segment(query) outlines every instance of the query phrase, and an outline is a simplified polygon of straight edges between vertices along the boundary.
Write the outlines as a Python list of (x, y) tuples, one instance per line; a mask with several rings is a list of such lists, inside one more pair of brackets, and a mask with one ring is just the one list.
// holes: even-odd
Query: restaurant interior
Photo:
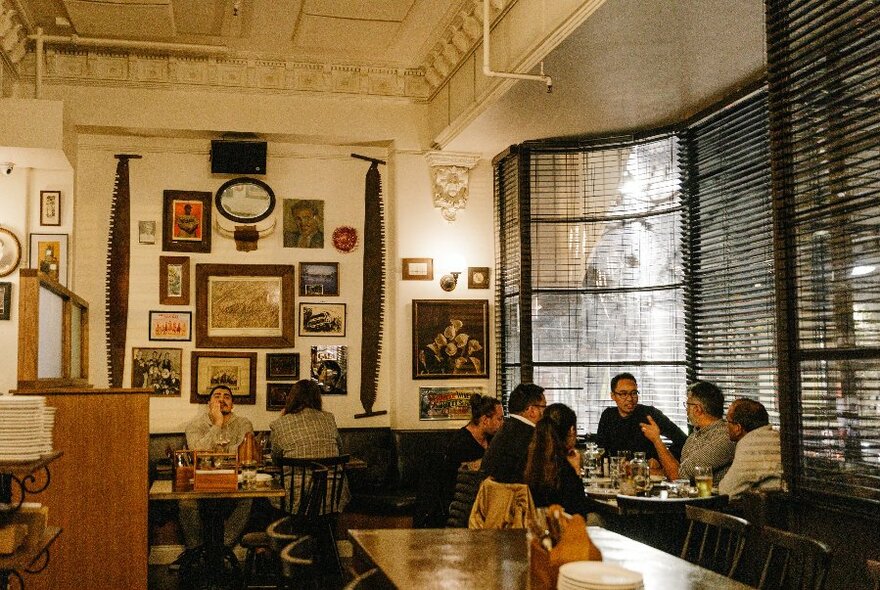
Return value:
[[(593, 439), (613, 375), (627, 370), (638, 377), (642, 403), (656, 406), (687, 433), (687, 384), (700, 379), (719, 384), (728, 401), (745, 396), (763, 403), (781, 437), (785, 490), (756, 496), (746, 517), (755, 536), (762, 523), (822, 542), (831, 553), (824, 588), (877, 588), (869, 561), (880, 560), (880, 331), (880, 209), (876, 208), (880, 171), (880, 3), (876, 0), (699, 0), (398, 0), (330, 2), (323, 0), (0, 0), (0, 340), (0, 529), (31, 511), (44, 520), (46, 547), (0, 555), (0, 587), (176, 589), (183, 542), (172, 482), (187, 423), (205, 413), (213, 385), (230, 385), (235, 414), (249, 419), (261, 443), (298, 379), (318, 380), (353, 466), (345, 474), (353, 499), (333, 525), (345, 573), (320, 587), (402, 587), (400, 573), (364, 558), (373, 542), (383, 554), (414, 544), (440, 555), (457, 546), (470, 559), (519, 564), (491, 582), (493, 587), (552, 587), (536, 577), (524, 536), (453, 538), (456, 528), (419, 538), (419, 513), (451, 434), (468, 422), (470, 394), (507, 397), (520, 382), (542, 385), (548, 403), (564, 403), (575, 411), (580, 447)], [(644, 588), (719, 588), (712, 579), (675, 571), (680, 562), (650, 548), (656, 538), (632, 540), (589, 528), (604, 555), (645, 573)], [(2, 421), (15, 410), (42, 424), (27, 437)], [(237, 546), (236, 561), (273, 551)], [(666, 521), (636, 517), (637, 528), (664, 529)], [(742, 561), (759, 574), (761, 560), (746, 548)], [(388, 530), (385, 547), (370, 534)]]

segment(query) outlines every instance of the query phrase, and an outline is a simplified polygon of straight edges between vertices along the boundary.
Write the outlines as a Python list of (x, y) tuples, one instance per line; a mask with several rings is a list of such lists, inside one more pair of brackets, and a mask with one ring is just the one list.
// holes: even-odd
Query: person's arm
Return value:
[(674, 480), (679, 478), (679, 462), (662, 441), (660, 427), (650, 415), (647, 416), (648, 424), (642, 423), (641, 426), (643, 435), (652, 443), (656, 450), (661, 467), (669, 480)]

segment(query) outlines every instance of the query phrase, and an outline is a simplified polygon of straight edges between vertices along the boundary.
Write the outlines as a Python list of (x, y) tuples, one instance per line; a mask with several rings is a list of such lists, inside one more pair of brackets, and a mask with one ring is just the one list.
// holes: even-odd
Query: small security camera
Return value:
[(9, 176), (7, 175), (11, 175), (15, 165), (13, 162), (5, 162), (1, 164), (0, 165), (0, 169), (2, 169), (3, 174)]

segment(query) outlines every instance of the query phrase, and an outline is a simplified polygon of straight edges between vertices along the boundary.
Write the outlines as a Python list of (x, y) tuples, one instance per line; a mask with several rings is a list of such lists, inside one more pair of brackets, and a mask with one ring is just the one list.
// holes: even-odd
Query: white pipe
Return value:
[(36, 37), (35, 60), (35, 99), (42, 99), (42, 84), (43, 72), (44, 54), (43, 31), (42, 27), (38, 27)]
[(490, 0), (483, 0), (483, 74), (490, 77), (498, 77), (540, 81), (546, 83), (548, 93), (552, 91), (552, 78), (543, 74), (543, 60), (540, 64), (542, 74), (538, 75), (509, 72), (497, 72), (491, 70), (490, 59)]
[(211, 55), (224, 55), (229, 53), (230, 49), (226, 46), (210, 45), (186, 44), (146, 41), (139, 41), (81, 37), (77, 35), (66, 36), (48, 35), (30, 35), (29, 39), (41, 39), (46, 43), (53, 45), (71, 44), (77, 46), (155, 50), (166, 52)]

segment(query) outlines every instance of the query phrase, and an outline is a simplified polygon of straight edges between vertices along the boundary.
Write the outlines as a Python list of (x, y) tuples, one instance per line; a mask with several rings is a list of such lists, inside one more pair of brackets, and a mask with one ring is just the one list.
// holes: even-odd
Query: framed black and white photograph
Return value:
[(8, 282), (0, 282), (0, 320), (10, 320), (11, 316), (11, 303), (12, 283)]
[(209, 351), (193, 351), (191, 355), (190, 372), (191, 370), (190, 403), (208, 403), (211, 389), (219, 384), (229, 387), (232, 393), (235, 404), (256, 405), (256, 366), (257, 352)]
[(40, 226), (61, 226), (61, 191), (40, 191)]
[(316, 336), (339, 337), (345, 336), (346, 310), (346, 305), (339, 303), (318, 303), (300, 302), (299, 307), (299, 336)]
[(148, 245), (156, 243), (156, 221), (138, 221), (138, 229), (139, 243)]
[(339, 345), (319, 345), (311, 347), (311, 365), (310, 370), (311, 378), (318, 382), (323, 394), (330, 395), (347, 395), (347, 360), (348, 356), (347, 346)]
[(294, 381), (299, 379), (299, 371), (300, 357), (299, 353), (266, 353), (266, 381), (281, 380), (292, 380)]
[(339, 296), (339, 264), (335, 262), (301, 262), (299, 279), (300, 281), (300, 296)]
[(488, 378), (488, 339), (489, 335), (488, 300), (413, 300), (412, 357), (414, 379), (437, 379)]
[(132, 348), (131, 383), (132, 388), (152, 388), (154, 392), (150, 395), (160, 397), (177, 397), (181, 395), (182, 356), (182, 348)]

